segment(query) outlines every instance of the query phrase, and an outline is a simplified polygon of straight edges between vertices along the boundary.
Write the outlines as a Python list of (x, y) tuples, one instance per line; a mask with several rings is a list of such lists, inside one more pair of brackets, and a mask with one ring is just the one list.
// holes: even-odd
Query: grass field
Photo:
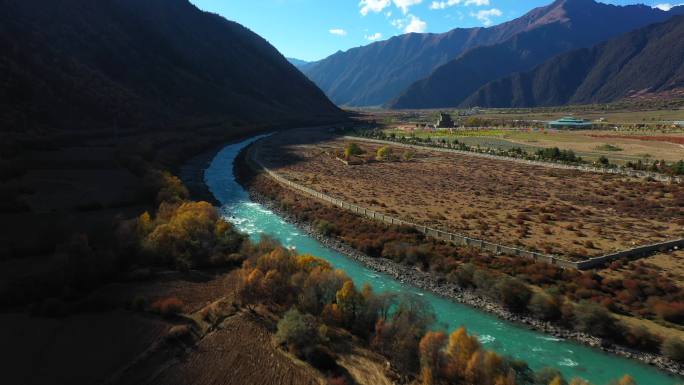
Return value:
[(574, 111), (570, 109), (566, 111), (540, 110), (533, 110), (522, 112), (511, 110), (488, 110), (481, 116), (484, 118), (496, 119), (501, 118), (520, 120), (541, 120), (543, 121), (554, 120), (566, 114), (573, 114), (581, 115), (582, 118), (594, 121), (602, 118), (606, 125), (613, 124), (625, 125), (642, 124), (657, 124), (662, 122), (679, 121), (684, 121), (684, 108), (674, 109), (654, 110), (636, 111), (624, 110), (606, 111), (598, 109), (578, 109)]
[(614, 163), (623, 164), (629, 161), (635, 162), (639, 160), (646, 162), (656, 160), (664, 160), (668, 162), (674, 162), (684, 159), (684, 145), (678, 142), (681, 138), (684, 142), (684, 134), (673, 134), (661, 135), (652, 133), (646, 136), (635, 133), (624, 133), (596, 130), (576, 131), (512, 129), (492, 129), (474, 130), (462, 129), (450, 131), (427, 131), (423, 130), (410, 132), (394, 129), (386, 129), (386, 133), (401, 136), (409, 136), (413, 135), (424, 138), (431, 137), (434, 141), (444, 139), (450, 141), (457, 140), (471, 146), (475, 146), (504, 149), (519, 148), (532, 153), (541, 148), (550, 148), (555, 147), (572, 150), (578, 155), (588, 160), (595, 160), (604, 155)]
[[(267, 165), (287, 178), (331, 195), (368, 208), (414, 222), (508, 245), (514, 245), (578, 259), (636, 246), (684, 236), (684, 187), (615, 176), (549, 168), (426, 150), (417, 152), (411, 161), (371, 161), (379, 145), (359, 142), (370, 162), (356, 166), (346, 166), (331, 155), (345, 147), (346, 142), (340, 139), (314, 139), (313, 133), (296, 131), (274, 137), (264, 149), (263, 156)], [(393, 153), (400, 155), (405, 150), (396, 148)], [(309, 138), (310, 142), (302, 143), (303, 138)]]

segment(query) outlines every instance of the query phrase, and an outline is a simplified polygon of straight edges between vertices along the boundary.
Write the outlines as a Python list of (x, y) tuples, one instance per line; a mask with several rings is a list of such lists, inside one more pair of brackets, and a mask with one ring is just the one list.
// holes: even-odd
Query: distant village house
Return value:
[(589, 129), (593, 128), (593, 123), (589, 121), (584, 120), (573, 117), (564, 117), (554, 121), (547, 122), (547, 127), (553, 129)]

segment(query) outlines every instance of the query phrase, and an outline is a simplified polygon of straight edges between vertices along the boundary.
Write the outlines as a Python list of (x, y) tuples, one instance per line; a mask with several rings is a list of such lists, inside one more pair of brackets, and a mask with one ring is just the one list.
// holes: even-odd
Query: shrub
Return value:
[(561, 304), (558, 298), (545, 293), (535, 293), (531, 298), (528, 307), (531, 313), (536, 317), (543, 320), (558, 320), (561, 316)]
[(449, 280), (455, 283), (459, 286), (463, 288), (469, 288), (474, 286), (473, 280), (474, 274), (476, 269), (475, 266), (469, 263), (467, 263), (460, 266), (448, 276)]
[(156, 300), (151, 306), (151, 310), (165, 317), (171, 317), (181, 313), (183, 310), (184, 305), (182, 301), (175, 297), (170, 297)]
[(315, 319), (309, 315), (304, 315), (294, 308), (288, 311), (278, 323), (276, 337), (277, 342), (288, 346), (291, 350), (298, 351), (305, 347), (315, 345), (317, 334), (316, 330)]
[(681, 339), (674, 337), (666, 339), (662, 346), (662, 353), (667, 357), (675, 361), (684, 363), (684, 343)]
[(615, 319), (609, 311), (603, 307), (597, 304), (589, 302), (583, 302), (577, 306), (574, 310), (575, 327), (580, 331), (601, 337), (615, 337), (618, 327)]
[(349, 158), (352, 156), (357, 156), (362, 154), (365, 152), (355, 143), (350, 143), (345, 147), (344, 152), (345, 158)]
[(378, 149), (376, 154), (376, 158), (378, 161), (389, 160), (392, 158), (393, 152), (391, 148), (387, 146), (385, 146)]
[(180, 340), (185, 338), (190, 335), (192, 330), (189, 325), (174, 325), (169, 331), (166, 337), (167, 339), (172, 340)]
[(660, 337), (650, 332), (643, 326), (637, 326), (629, 329), (625, 336), (625, 342), (627, 345), (641, 350), (654, 352), (658, 350), (661, 345), (662, 341)]
[(654, 306), (655, 313), (664, 320), (671, 322), (680, 324), (684, 323), (684, 303), (680, 302), (672, 303), (666, 303), (662, 302)]
[(329, 236), (337, 233), (337, 227), (332, 223), (325, 220), (319, 220), (314, 222), (314, 226), (317, 232), (318, 232), (326, 236)]
[(494, 289), (496, 292), (499, 299), (505, 307), (514, 312), (523, 312), (526, 310), (531, 297), (532, 293), (526, 284), (515, 278), (506, 278), (497, 283)]
[(187, 189), (183, 184), (179, 178), (166, 171), (161, 172), (155, 171), (146, 176), (146, 183), (156, 194), (156, 203), (169, 202), (174, 203), (183, 201), (189, 197), (189, 193)]

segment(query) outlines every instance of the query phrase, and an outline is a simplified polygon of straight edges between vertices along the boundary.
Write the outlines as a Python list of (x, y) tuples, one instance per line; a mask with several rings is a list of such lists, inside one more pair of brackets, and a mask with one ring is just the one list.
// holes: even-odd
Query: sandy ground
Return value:
[[(289, 179), (361, 206), (421, 224), (509, 245), (516, 245), (549, 253), (581, 258), (684, 236), (684, 186), (664, 184), (616, 176), (540, 167), (455, 154), (426, 151), (417, 152), (411, 161), (377, 162), (373, 161), (357, 166), (347, 166), (335, 158), (334, 153), (342, 150), (346, 144), (345, 140), (331, 138), (320, 132), (298, 130), (270, 138), (259, 154), (268, 166)], [(379, 145), (358, 142), (372, 159)], [(394, 148), (395, 154), (400, 155), (407, 150)]]

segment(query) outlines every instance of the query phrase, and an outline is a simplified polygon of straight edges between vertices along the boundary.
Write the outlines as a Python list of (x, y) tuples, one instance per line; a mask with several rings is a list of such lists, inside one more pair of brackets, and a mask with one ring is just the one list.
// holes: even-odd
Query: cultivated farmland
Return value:
[(260, 157), (268, 167), (291, 180), (352, 203), (412, 222), (503, 244), (579, 259), (684, 236), (684, 186), (609, 175), (555, 169), (463, 155), (420, 150), (410, 156), (403, 156), (407, 149), (393, 147), (394, 160), (377, 161), (375, 156), (380, 145), (357, 141), (364, 153), (365, 163), (349, 166), (338, 160), (349, 141), (309, 131), (295, 131), (270, 138), (260, 152)]

